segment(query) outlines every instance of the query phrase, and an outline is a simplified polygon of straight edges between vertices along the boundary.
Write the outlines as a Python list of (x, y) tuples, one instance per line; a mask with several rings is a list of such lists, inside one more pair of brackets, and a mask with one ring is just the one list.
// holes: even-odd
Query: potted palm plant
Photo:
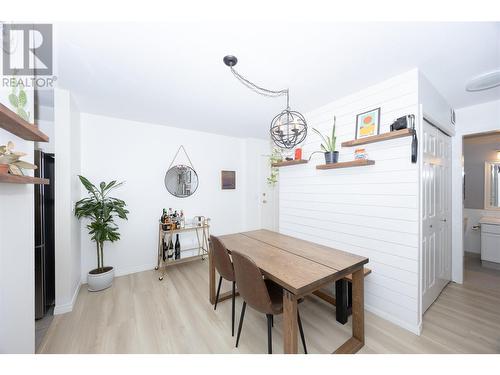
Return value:
[(314, 128), (313, 129), (321, 138), (323, 142), (321, 145), (321, 150), (324, 152), (326, 164), (337, 163), (338, 161), (338, 157), (339, 153), (336, 149), (336, 118), (334, 115), (334, 122), (332, 131), (331, 136), (325, 136), (320, 132)]
[(122, 200), (115, 198), (109, 196), (110, 191), (123, 184), (116, 181), (112, 181), (108, 183), (102, 182), (97, 187), (84, 177), (80, 176), (78, 177), (88, 193), (88, 197), (80, 200), (75, 204), (75, 215), (78, 219), (85, 218), (91, 220), (87, 226), (91, 240), (96, 243), (97, 253), (97, 268), (90, 271), (87, 276), (88, 288), (89, 291), (97, 291), (105, 289), (111, 286), (114, 278), (114, 268), (109, 266), (104, 266), (103, 251), (105, 241), (114, 242), (120, 239), (120, 234), (118, 231), (118, 227), (114, 221), (116, 217), (127, 220), (127, 215), (129, 211), (125, 209), (126, 203)]

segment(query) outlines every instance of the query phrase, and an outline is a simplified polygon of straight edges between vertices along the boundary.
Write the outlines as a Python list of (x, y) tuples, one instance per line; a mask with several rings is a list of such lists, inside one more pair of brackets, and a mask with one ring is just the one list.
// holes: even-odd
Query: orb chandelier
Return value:
[(223, 58), (224, 63), (229, 66), (234, 76), (244, 85), (253, 91), (263, 96), (272, 97), (286, 96), (287, 107), (271, 120), (270, 131), (271, 138), (278, 147), (288, 149), (292, 149), (305, 140), (307, 133), (307, 124), (303, 115), (296, 111), (291, 111), (289, 104), (289, 89), (277, 90), (271, 90), (260, 87), (246, 79), (233, 68), (239, 60), (234, 56), (228, 55)]

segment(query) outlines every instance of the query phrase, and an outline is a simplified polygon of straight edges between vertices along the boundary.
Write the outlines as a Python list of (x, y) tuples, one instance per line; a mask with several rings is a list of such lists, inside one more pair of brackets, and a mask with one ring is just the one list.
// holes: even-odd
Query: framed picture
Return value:
[(367, 137), (379, 134), (380, 120), (380, 107), (357, 115), (356, 120), (356, 139)]
[(221, 171), (221, 187), (223, 190), (230, 189), (235, 189), (236, 185), (235, 182), (235, 171)]

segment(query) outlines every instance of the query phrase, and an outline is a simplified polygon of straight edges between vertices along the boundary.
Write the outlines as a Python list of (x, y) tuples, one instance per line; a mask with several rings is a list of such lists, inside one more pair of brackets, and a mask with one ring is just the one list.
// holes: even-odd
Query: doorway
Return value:
[[(463, 137), (463, 216), (464, 283), (482, 288), (496, 285), (500, 276), (500, 131), (471, 134)], [(489, 279), (497, 281), (491, 284)]]
[(34, 200), (35, 204), (34, 209), (35, 246), (34, 250), (35, 260), (35, 348), (38, 348), (52, 320), (55, 301), (55, 191), (54, 187), (55, 179), (55, 155), (52, 153), (46, 153), (40, 150), (35, 150), (35, 164), (37, 168), (35, 171), (35, 177), (45, 178), (50, 180), (50, 184), (46, 185), (35, 185), (34, 194)]
[(262, 229), (266, 229), (274, 231), (278, 231), (279, 227), (278, 221), (279, 219), (279, 191), (278, 182), (271, 184), (267, 181), (270, 174), (269, 155), (262, 155), (260, 159), (260, 171), (259, 175), (260, 185), (260, 190), (259, 203), (261, 219), (261, 225)]
[(451, 169), (451, 141), (450, 137), (424, 119), (422, 147), (422, 228), (422, 312), (425, 312), (438, 296), (451, 279)]

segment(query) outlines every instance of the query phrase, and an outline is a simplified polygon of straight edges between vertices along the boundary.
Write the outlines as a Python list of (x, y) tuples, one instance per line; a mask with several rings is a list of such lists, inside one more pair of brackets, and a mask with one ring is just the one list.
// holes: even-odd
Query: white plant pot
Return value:
[(114, 271), (113, 267), (107, 267), (111, 269), (102, 273), (96, 273), (96, 274), (89, 272), (87, 276), (88, 290), (92, 292), (97, 291), (103, 290), (111, 286), (113, 282), (114, 276)]

